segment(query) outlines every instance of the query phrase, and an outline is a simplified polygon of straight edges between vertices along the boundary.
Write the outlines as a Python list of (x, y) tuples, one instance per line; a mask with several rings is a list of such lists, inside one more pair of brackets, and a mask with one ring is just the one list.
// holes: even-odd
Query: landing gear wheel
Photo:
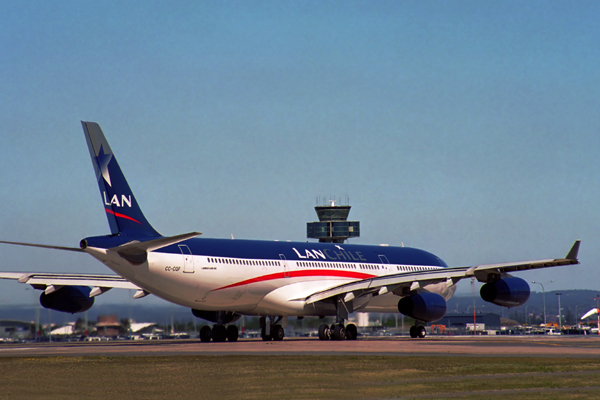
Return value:
[(349, 340), (356, 340), (358, 335), (357, 329), (356, 325), (352, 324), (348, 324), (346, 327), (346, 339)]
[(415, 326), (411, 326), (409, 331), (410, 333), (410, 337), (413, 338), (417, 338), (418, 334), (417, 331), (417, 327)]
[(199, 335), (201, 342), (210, 342), (211, 338), (211, 328), (208, 326), (206, 325), (202, 327), (199, 332)]
[(320, 324), (318, 331), (318, 335), (320, 340), (329, 340), (330, 338), (330, 329), (328, 325), (324, 324), (322, 324), (321, 326)]
[(273, 325), (271, 328), (271, 335), (273, 340), (278, 341), (282, 341), (285, 335), (283, 327), (280, 325)]
[(233, 325), (228, 325), (226, 331), (227, 340), (230, 342), (236, 342), (238, 339), (238, 330), (237, 326)]
[(332, 338), (335, 340), (344, 340), (346, 336), (345, 328), (344, 327), (342, 324), (336, 324), (334, 326)]
[(425, 338), (426, 334), (426, 330), (425, 326), (421, 326), (417, 327), (417, 336), (420, 338)]
[(227, 331), (224, 325), (217, 324), (213, 326), (212, 333), (211, 331), (212, 335), (213, 342), (225, 342), (227, 337)]
[(266, 328), (263, 327), (261, 330), (261, 337), (263, 341), (270, 341), (272, 338), (271, 334), (272, 334), (272, 330), (270, 334), (267, 335), (266, 332)]

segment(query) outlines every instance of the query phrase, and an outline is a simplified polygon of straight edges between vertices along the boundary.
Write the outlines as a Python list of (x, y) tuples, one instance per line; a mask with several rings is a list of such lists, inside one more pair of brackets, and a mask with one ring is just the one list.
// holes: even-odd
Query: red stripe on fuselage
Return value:
[(215, 289), (213, 290), (215, 291), (240, 286), (253, 283), (261, 282), (278, 279), (285, 279), (301, 277), (324, 277), (341, 278), (364, 279), (375, 277), (378, 275), (374, 275), (360, 272), (333, 270), (299, 270), (297, 271), (280, 272), (261, 276), (242, 281)]
[(117, 213), (109, 209), (105, 209), (106, 212), (113, 215), (117, 217), (124, 218), (135, 222), (139, 224), (141, 224), (142, 223), (128, 216), (123, 214)]

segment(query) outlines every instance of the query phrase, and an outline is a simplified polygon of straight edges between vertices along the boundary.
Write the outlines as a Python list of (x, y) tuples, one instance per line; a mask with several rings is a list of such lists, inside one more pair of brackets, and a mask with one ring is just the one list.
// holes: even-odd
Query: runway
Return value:
[(280, 342), (264, 342), (259, 339), (243, 340), (233, 343), (202, 343), (198, 340), (124, 341), (93, 342), (0, 344), (0, 357), (80, 356), (105, 356), (128, 357), (132, 356), (217, 355), (374, 355), (397, 356), (409, 355), (428, 356), (443, 356), (528, 357), (549, 357), (600, 358), (600, 339), (596, 336), (568, 336), (564, 337), (524, 336), (462, 337), (430, 337), (423, 339), (412, 339), (405, 337), (379, 338), (363, 338), (353, 341), (322, 341), (310, 338), (287, 339)]

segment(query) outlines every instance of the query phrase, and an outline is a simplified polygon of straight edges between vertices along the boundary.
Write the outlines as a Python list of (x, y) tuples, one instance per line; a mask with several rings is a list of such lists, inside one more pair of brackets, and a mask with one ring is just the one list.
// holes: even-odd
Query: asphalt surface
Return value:
[(520, 336), (456, 337), (432, 336), (422, 339), (411, 339), (407, 337), (363, 338), (353, 341), (322, 341), (311, 338), (286, 339), (280, 342), (264, 342), (259, 339), (240, 340), (234, 343), (203, 343), (195, 339), (150, 341), (124, 341), (0, 344), (0, 357), (78, 356), (158, 356), (181, 355), (376, 355), (397, 356), (408, 355), (431, 356), (494, 356), (600, 358), (600, 338), (596, 336), (565, 336), (561, 337), (533, 336)]

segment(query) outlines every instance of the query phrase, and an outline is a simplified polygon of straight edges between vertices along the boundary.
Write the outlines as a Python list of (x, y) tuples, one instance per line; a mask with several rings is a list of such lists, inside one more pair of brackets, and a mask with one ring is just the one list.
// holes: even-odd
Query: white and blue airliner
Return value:
[(41, 290), (40, 303), (46, 308), (71, 313), (87, 311), (93, 304), (95, 297), (113, 288), (135, 289), (134, 299), (152, 294), (173, 303), (190, 308), (195, 316), (214, 323), (199, 330), (201, 341), (237, 341), (239, 331), (233, 323), (243, 315), (260, 316), (263, 340), (283, 340), (286, 317), (331, 316), (337, 321), (332, 325), (321, 324), (318, 337), (323, 340), (357, 339), (357, 329), (354, 324), (345, 324), (351, 312), (401, 313), (415, 319), (416, 323), (410, 331), (412, 337), (425, 337), (424, 323), (441, 319), (446, 311), (446, 301), (454, 294), (457, 282), (465, 278), (473, 278), (485, 283), (479, 293), (484, 300), (501, 306), (512, 307), (524, 304), (529, 299), (530, 289), (526, 281), (510, 274), (517, 271), (578, 264), (577, 256), (580, 242), (576, 241), (565, 258), (458, 267), (448, 267), (442, 259), (426, 251), (407, 247), (378, 246), (343, 244), (200, 238), (200, 233), (194, 232), (168, 237), (163, 236), (153, 228), (144, 216), (99, 125), (92, 122), (82, 123), (100, 191), (100, 195), (111, 233), (107, 235), (83, 238), (78, 247), (69, 247), (1, 241), (5, 243), (89, 253), (117, 274), (106, 275), (45, 273), (0, 272), (0, 278), (17, 280)]

